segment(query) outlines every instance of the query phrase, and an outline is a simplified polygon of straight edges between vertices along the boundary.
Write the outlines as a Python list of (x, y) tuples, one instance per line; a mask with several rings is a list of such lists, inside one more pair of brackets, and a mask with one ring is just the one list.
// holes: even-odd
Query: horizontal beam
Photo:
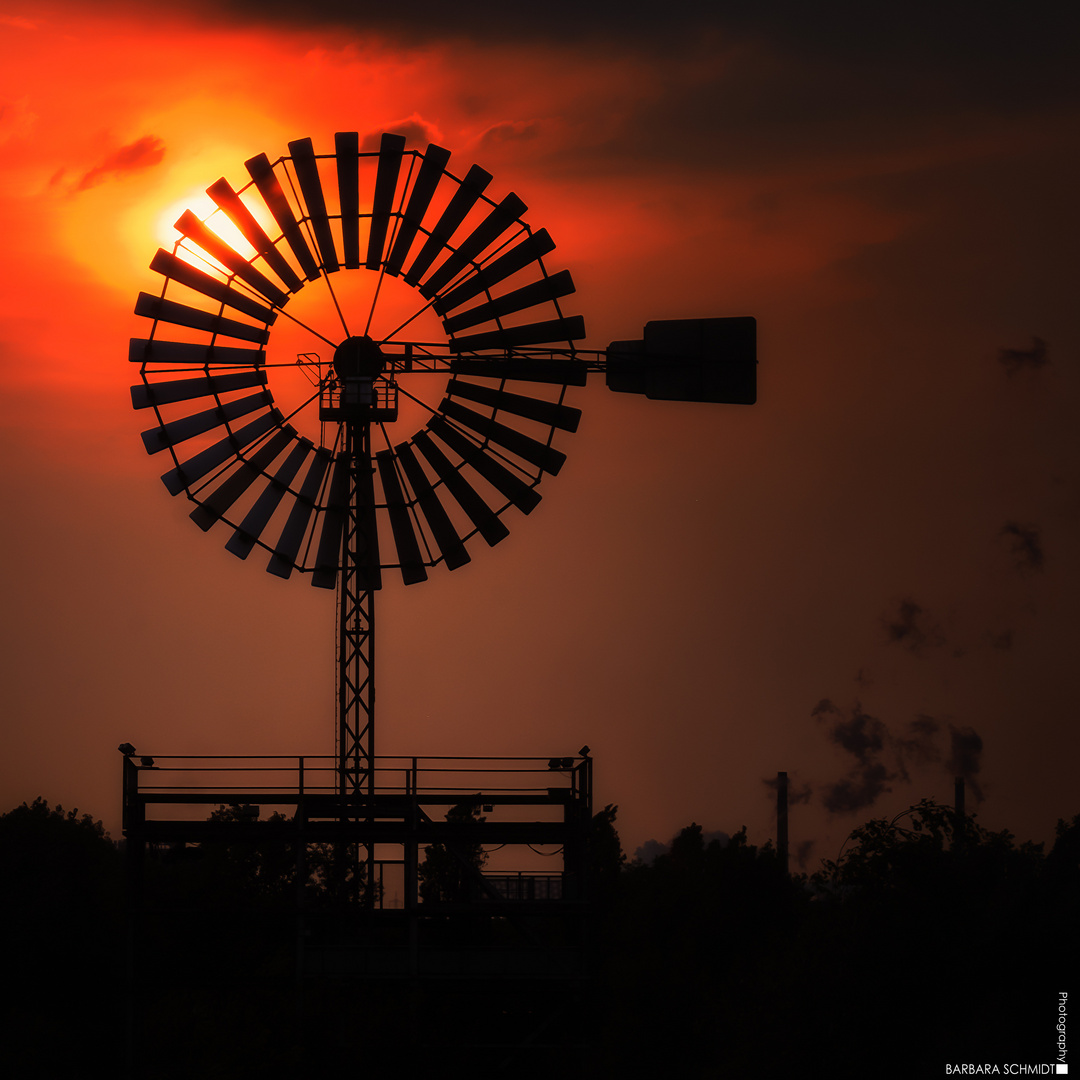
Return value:
[(412, 803), (423, 806), (455, 806), (465, 802), (509, 806), (562, 805), (573, 800), (571, 788), (552, 788), (545, 792), (502, 794), (478, 794), (475, 790), (418, 792), (415, 796), (400, 794), (376, 795), (373, 801), (352, 800), (342, 803), (339, 795), (316, 792), (300, 793), (291, 788), (287, 791), (244, 789), (231, 791), (209, 790), (170, 792), (140, 792), (132, 798), (144, 804), (169, 805), (296, 805), (303, 802), (309, 814), (314, 809), (324, 816), (358, 812), (380, 814), (389, 817), (402, 817)]
[(204, 843), (217, 841), (230, 843), (281, 840), (294, 841), (301, 837), (305, 843), (339, 842), (369, 844), (430, 844), (437, 843), (561, 845), (580, 830), (580, 826), (561, 821), (551, 822), (474, 822), (420, 821), (414, 826), (402, 821), (332, 821), (272, 823), (267, 822), (163, 821), (150, 820), (126, 831), (126, 837), (146, 842), (173, 842)]

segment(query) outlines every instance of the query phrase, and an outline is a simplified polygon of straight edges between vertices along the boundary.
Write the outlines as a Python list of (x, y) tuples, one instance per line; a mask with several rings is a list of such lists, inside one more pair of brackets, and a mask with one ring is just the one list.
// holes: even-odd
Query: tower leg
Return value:
[[(365, 535), (372, 519), (365, 506), (362, 493), (370, 488), (371, 461), (368, 424), (346, 424), (346, 452), (350, 460), (348, 509), (343, 536), (338, 612), (339, 624), (338, 659), (338, 789), (343, 816), (355, 821), (362, 816), (370, 816), (375, 789), (374, 741), (375, 737), (375, 671), (374, 636), (375, 598), (370, 571), (370, 552), (376, 550), (374, 539)], [(367, 905), (374, 905), (374, 846), (368, 845), (357, 856), (366, 863), (365, 898)]]

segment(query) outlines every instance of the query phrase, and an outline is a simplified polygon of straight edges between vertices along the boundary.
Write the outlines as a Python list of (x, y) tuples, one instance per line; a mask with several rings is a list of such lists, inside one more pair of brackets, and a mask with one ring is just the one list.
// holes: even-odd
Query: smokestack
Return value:
[(786, 772), (782, 771), (777, 773), (777, 849), (782, 870), (785, 876), (788, 872), (789, 851), (788, 846), (788, 777)]
[(957, 817), (962, 819), (965, 815), (965, 782), (963, 777), (956, 777), (954, 783), (954, 810)]

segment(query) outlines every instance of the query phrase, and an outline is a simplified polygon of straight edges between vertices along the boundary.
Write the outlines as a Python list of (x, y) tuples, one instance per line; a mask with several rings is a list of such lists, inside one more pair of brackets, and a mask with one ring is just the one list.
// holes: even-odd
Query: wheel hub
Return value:
[(335, 350), (333, 364), (336, 375), (341, 379), (361, 378), (374, 379), (382, 373), (386, 365), (386, 360), (379, 346), (370, 336), (352, 336), (344, 340)]

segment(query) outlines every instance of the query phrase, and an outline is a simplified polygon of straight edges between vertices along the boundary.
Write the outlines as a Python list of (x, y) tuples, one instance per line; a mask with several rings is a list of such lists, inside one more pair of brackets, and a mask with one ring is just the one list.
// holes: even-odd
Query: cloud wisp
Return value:
[(947, 769), (955, 776), (963, 779), (974, 795), (977, 802), (982, 802), (984, 797), (982, 788), (977, 778), (981, 768), (981, 761), (984, 745), (981, 737), (971, 726), (957, 727), (950, 724), (950, 755), (946, 762)]
[[(853, 760), (846, 775), (821, 787), (823, 805), (830, 814), (850, 814), (871, 807), (880, 796), (891, 791), (893, 781), (910, 783), (912, 767), (929, 765), (943, 760), (938, 741), (943, 726), (933, 717), (925, 714), (916, 716), (902, 733), (895, 733), (881, 720), (866, 712), (858, 700), (846, 711), (825, 697), (811, 711), (811, 716), (827, 725), (826, 734), (830, 741), (851, 756)], [(983, 741), (973, 728), (950, 725), (950, 753), (944, 764), (951, 775), (963, 777), (970, 785), (978, 802), (983, 798), (982, 789), (975, 778), (980, 770)]]
[(103, 160), (83, 174), (73, 189), (78, 192), (90, 189), (108, 180), (120, 177), (158, 165), (163, 159), (165, 152), (165, 143), (160, 139), (151, 135), (146, 135), (108, 154)]
[(945, 641), (944, 633), (941, 628), (924, 609), (921, 605), (907, 597), (901, 601), (896, 612), (882, 618), (888, 641), (900, 645), (915, 655), (920, 655), (927, 650), (943, 645)]
[(1009, 521), (1002, 528), (999, 533), (1008, 543), (1015, 567), (1022, 572), (1042, 570), (1044, 565), (1044, 554), (1040, 530), (1036, 526)]
[(1024, 370), (1038, 370), (1046, 366), (1049, 362), (1047, 343), (1041, 338), (1034, 335), (1030, 349), (1018, 349), (1004, 348), (998, 351), (998, 360), (1005, 369), (1007, 375), (1011, 377)]

